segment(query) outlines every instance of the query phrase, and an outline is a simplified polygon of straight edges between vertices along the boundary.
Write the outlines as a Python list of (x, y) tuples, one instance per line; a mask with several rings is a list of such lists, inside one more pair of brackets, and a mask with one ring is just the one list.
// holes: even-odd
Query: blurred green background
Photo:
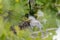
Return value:
[[(26, 7), (26, 3), (27, 5), (28, 3), (27, 4), (28, 0), (0, 0), (0, 40), (52, 40), (52, 38), (55, 33), (55, 30), (51, 31), (48, 31), (53, 33), (53, 35), (49, 35), (50, 36), (44, 39), (41, 38), (41, 33), (39, 32), (37, 37), (33, 38), (30, 36), (31, 33), (29, 29), (21, 30), (20, 31), (18, 27), (17, 27), (19, 25), (16, 25), (16, 24), (17, 24), (23, 20), (25, 20), (24, 17), (25, 19), (24, 15), (30, 11), (28, 10), (29, 8), (28, 4)], [(44, 8), (40, 9), (41, 10), (44, 12), (44, 16), (42, 19), (39, 19), (39, 20), (43, 21), (41, 20), (44, 19), (44, 18), (47, 19), (47, 23), (45, 24), (43, 24), (43, 22), (41, 22), (43, 25), (44, 26), (43, 29), (44, 31), (49, 28), (57, 28), (56, 18), (57, 19), (59, 19), (60, 21), (60, 16), (57, 16), (59, 9), (60, 11), (60, 6), (57, 5), (60, 5), (60, 0), (36, 0), (36, 3), (42, 7)], [(10, 31), (10, 26), (14, 24), (15, 25), (17, 26), (14, 26), (16, 27), (17, 34), (18, 35), (14, 35), (12, 31)], [(11, 14), (8, 14), (9, 9), (11, 12)], [(36, 28), (35, 30), (37, 30)], [(55, 6), (55, 4), (56, 4), (56, 5)]]

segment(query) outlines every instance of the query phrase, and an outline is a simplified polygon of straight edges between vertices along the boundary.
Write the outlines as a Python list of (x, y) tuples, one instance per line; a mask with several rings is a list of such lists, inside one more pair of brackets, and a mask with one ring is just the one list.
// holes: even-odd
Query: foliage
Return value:
[[(30, 35), (31, 33), (29, 29), (21, 30), (20, 31), (18, 27), (17, 29), (17, 24), (22, 21), (25, 20), (25, 16), (24, 15), (28, 13), (29, 13), (29, 11), (28, 0), (0, 0), (0, 40), (43, 40), (41, 37), (41, 33), (38, 33), (38, 36), (36, 38), (32, 38)], [(57, 3), (55, 4), (60, 4), (60, 0), (54, 1), (56, 0), (36, 0), (36, 3), (43, 8), (39, 9), (42, 10), (44, 13), (44, 17), (41, 19), (46, 18), (48, 20), (46, 24), (44, 24), (42, 23), (44, 27), (43, 30), (46, 30), (48, 28), (56, 28), (57, 27), (56, 20), (56, 13), (58, 12), (59, 8), (60, 7), (55, 7), (54, 4)], [(15, 26), (16, 24), (15, 28), (16, 26), (17, 35), (14, 35), (12, 31), (10, 31), (10, 26), (14, 24)], [(43, 39), (46, 40), (52, 40), (52, 36), (47, 37), (49, 38)], [(8, 14), (9, 9), (10, 10), (12, 10), (11, 13), (11, 15)], [(54, 35), (54, 31), (50, 31), (53, 33)], [(3, 18), (7, 17), (6, 18), (6, 19)], [(27, 4), (27, 5), (26, 6), (26, 4)], [(8, 17), (8, 15), (9, 15), (9, 16)]]

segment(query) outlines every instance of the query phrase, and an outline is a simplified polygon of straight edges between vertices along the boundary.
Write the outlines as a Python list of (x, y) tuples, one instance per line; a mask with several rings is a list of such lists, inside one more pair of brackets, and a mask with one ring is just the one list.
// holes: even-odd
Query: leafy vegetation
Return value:
[[(54, 35), (55, 31), (56, 30), (50, 31), (49, 32), (53, 33), (53, 35), (50, 35), (46, 38), (44, 39), (41, 38), (41, 33), (39, 32), (37, 36), (38, 37), (32, 38), (31, 35), (30, 29), (27, 29), (21, 30), (17, 27), (18, 25), (17, 26), (18, 23), (24, 21), (22, 20), (27, 20), (24, 15), (28, 13), (29, 13), (29, 9), (28, 0), (0, 0), (0, 40), (52, 40), (52, 38), (53, 36)], [(56, 6), (55, 4), (59, 5), (60, 4), (60, 0), (36, 0), (36, 3), (41, 7), (40, 10), (42, 10), (44, 13), (44, 17), (41, 17), (41, 20), (40, 18), (37, 20), (41, 21), (42, 25), (43, 23), (43, 29), (44, 31), (49, 28), (57, 28), (56, 20), (57, 18), (56, 14), (58, 13), (58, 10), (60, 10), (60, 6)], [(11, 25), (15, 25), (15, 28), (17, 32), (17, 35), (15, 35), (11, 30), (10, 32), (10, 27)], [(42, 21), (44, 18), (47, 19), (47, 23), (45, 25)], [(11, 13), (11, 14), (8, 13), (12, 12)], [(35, 30), (37, 30), (36, 27)], [(59, 16), (59, 18), (60, 18), (60, 17)]]

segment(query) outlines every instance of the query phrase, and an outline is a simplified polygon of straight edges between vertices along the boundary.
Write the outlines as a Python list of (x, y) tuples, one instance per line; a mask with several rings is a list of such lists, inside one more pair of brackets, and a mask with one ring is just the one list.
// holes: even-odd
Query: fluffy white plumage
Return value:
[(30, 24), (31, 28), (35, 27), (35, 26), (41, 29), (40, 30), (41, 32), (42, 24), (39, 22), (41, 21), (39, 21), (32, 16), (29, 16), (30, 22)]
[(56, 35), (53, 36), (53, 40), (60, 40), (60, 29), (59, 27), (56, 31)]

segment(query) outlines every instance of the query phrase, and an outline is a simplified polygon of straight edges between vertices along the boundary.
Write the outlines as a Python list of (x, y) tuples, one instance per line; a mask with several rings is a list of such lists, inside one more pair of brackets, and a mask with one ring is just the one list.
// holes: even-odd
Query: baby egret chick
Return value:
[(32, 16), (29, 16), (30, 21), (30, 25), (33, 30), (33, 26), (34, 27), (40, 28), (39, 29), (42, 34), (41, 38), (42, 37), (44, 37), (44, 33), (42, 29), (43, 27), (41, 23), (39, 22), (41, 21), (39, 21)]
[(33, 28), (35, 26), (39, 28), (40, 28), (41, 31), (42, 25), (40, 22), (41, 21), (39, 21), (32, 16), (29, 16), (30, 24), (31, 28)]

